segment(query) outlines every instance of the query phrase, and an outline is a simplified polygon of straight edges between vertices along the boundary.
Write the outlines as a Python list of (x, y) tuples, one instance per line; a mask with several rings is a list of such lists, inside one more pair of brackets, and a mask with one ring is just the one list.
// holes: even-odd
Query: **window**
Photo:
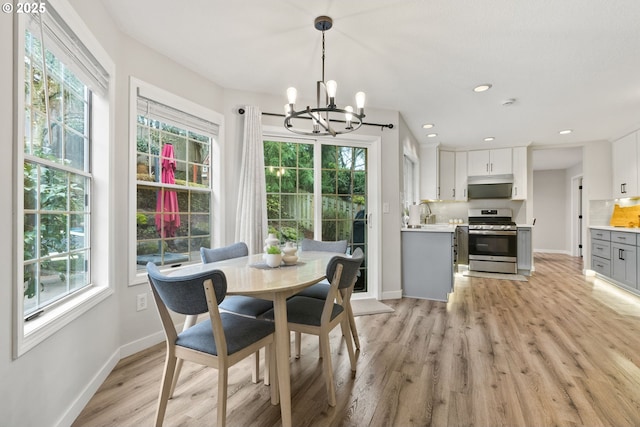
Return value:
[[(16, 38), (16, 54), (24, 60), (16, 63), (16, 85), (23, 93), (16, 100), (18, 138), (15, 151), (18, 179), (16, 205), (21, 215), (16, 217), (17, 248), (19, 263), (16, 271), (17, 307), (15, 315), (16, 341), (14, 356), (20, 355), (110, 294), (108, 260), (103, 256), (110, 251), (109, 239), (101, 240), (109, 231), (108, 196), (110, 151), (109, 146), (109, 82), (113, 64), (85, 28), (77, 27), (78, 17), (68, 4), (59, 2), (56, 10), (47, 2), (46, 13), (18, 16), (17, 26), (20, 37)], [(95, 192), (96, 172), (107, 187)], [(105, 221), (102, 230), (95, 232), (95, 222)], [(79, 32), (74, 32), (65, 17), (75, 24)], [(93, 161), (95, 155), (102, 157), (97, 167)], [(93, 46), (92, 52), (82, 42), (86, 40)], [(104, 241), (100, 248), (95, 245), (96, 241)], [(97, 270), (100, 278), (95, 280)]]
[(149, 261), (161, 266), (172, 267), (189, 263), (200, 262), (200, 247), (212, 247), (213, 241), (214, 195), (213, 190), (218, 158), (215, 151), (221, 118), (201, 107), (192, 112), (187, 101), (141, 82), (135, 81), (135, 123), (135, 174), (136, 178), (135, 205), (135, 269), (134, 278), (142, 276)]
[(403, 158), (403, 167), (404, 189), (404, 207), (408, 209), (408, 205), (409, 206), (417, 202), (416, 195), (416, 180), (417, 182), (415, 161), (405, 154)]

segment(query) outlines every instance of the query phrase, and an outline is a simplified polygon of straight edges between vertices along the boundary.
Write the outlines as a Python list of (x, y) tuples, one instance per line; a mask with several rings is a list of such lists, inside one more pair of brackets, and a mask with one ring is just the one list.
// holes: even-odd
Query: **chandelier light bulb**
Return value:
[(346, 106), (345, 108), (346, 114), (345, 112), (346, 129), (352, 129), (351, 120), (352, 122), (353, 116), (353, 107), (351, 106)]
[(330, 98), (335, 98), (337, 90), (337, 82), (334, 80), (330, 80), (326, 82), (326, 86), (327, 94)]
[(364, 92), (357, 92), (355, 96), (356, 101), (356, 105), (359, 110), (361, 110), (364, 108), (365, 100), (366, 96)]
[(285, 115), (288, 116), (291, 112), (291, 104), (285, 104), (284, 107)]
[(296, 99), (297, 95), (297, 91), (294, 87), (290, 87), (287, 89), (287, 93), (288, 103), (291, 105), (295, 104)]

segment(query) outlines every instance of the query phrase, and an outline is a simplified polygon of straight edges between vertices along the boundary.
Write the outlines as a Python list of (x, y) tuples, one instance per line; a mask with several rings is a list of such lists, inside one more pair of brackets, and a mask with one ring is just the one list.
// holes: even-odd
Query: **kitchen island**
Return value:
[(404, 297), (427, 299), (447, 302), (449, 293), (453, 292), (454, 280), (454, 238), (456, 229), (456, 225), (425, 225), (419, 228), (405, 228), (401, 229), (402, 237), (402, 284)]

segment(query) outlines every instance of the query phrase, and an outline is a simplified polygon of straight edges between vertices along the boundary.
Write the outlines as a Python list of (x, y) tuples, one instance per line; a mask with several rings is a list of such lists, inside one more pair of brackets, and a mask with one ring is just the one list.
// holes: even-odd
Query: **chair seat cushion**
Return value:
[[(275, 329), (273, 323), (265, 321), (241, 316), (230, 313), (220, 313), (221, 319), (227, 342), (227, 350), (229, 355), (233, 354), (239, 351), (273, 333)], [(184, 347), (214, 355), (218, 354), (212, 330), (210, 319), (207, 319), (180, 333), (175, 344)]]
[[(315, 326), (320, 326), (322, 312), (326, 301), (315, 298), (296, 295), (287, 301), (287, 317), (289, 323), (294, 323)], [(344, 311), (343, 307), (334, 303), (331, 318), (332, 320), (342, 312)], [(274, 320), (274, 309), (264, 312), (263, 319)]]
[(326, 280), (322, 281), (304, 289), (300, 292), (294, 296), (304, 296), (324, 300), (326, 299), (329, 292), (330, 286), (329, 282), (325, 279)]
[(270, 301), (257, 298), (239, 295), (233, 295), (231, 296), (227, 296), (219, 305), (220, 309), (233, 313), (254, 318), (258, 318), (267, 311), (273, 308), (273, 303)]

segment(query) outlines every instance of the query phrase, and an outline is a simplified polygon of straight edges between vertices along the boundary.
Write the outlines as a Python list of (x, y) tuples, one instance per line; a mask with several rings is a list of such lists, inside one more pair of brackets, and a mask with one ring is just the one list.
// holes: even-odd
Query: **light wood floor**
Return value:
[[(338, 404), (334, 409), (328, 406), (315, 337), (304, 336), (302, 358), (291, 361), (293, 416), (295, 426), (640, 426), (640, 299), (581, 276), (581, 259), (548, 254), (535, 256), (536, 273), (526, 282), (459, 277), (449, 303), (410, 299), (386, 301), (396, 312), (356, 318), (362, 346), (355, 378), (351, 378), (347, 353), (338, 328), (331, 335)], [(150, 426), (153, 422), (164, 356), (163, 344), (122, 360), (76, 421), (73, 426)], [(215, 426), (216, 371), (193, 365), (185, 365), (174, 399), (169, 402), (164, 426)], [(279, 406), (270, 405), (267, 386), (251, 383), (250, 359), (232, 368), (229, 377), (228, 426), (276, 426), (280, 424)]]

